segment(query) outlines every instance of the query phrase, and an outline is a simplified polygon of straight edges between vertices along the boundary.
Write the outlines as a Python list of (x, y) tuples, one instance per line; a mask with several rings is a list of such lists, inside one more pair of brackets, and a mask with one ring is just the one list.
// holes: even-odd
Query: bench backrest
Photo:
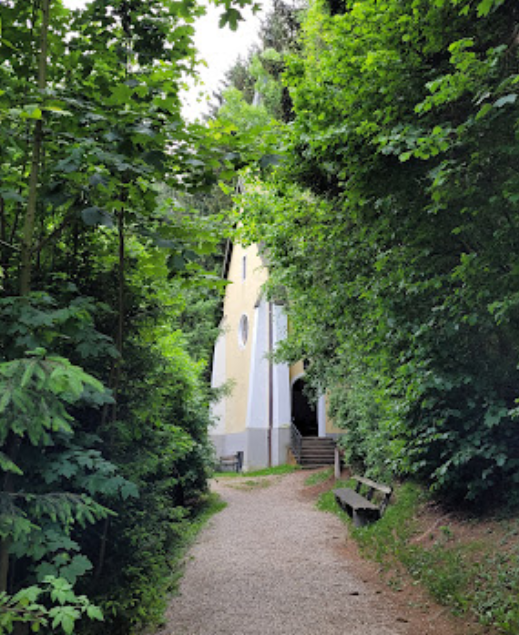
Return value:
[(379, 508), (380, 514), (382, 515), (389, 502), (392, 492), (392, 487), (382, 484), (377, 483), (369, 478), (358, 476), (354, 476), (352, 477), (357, 483), (355, 490), (357, 493), (361, 493), (361, 489), (363, 486), (367, 489), (367, 493), (363, 494), (367, 500), (371, 501), (376, 491), (379, 492), (382, 499)]

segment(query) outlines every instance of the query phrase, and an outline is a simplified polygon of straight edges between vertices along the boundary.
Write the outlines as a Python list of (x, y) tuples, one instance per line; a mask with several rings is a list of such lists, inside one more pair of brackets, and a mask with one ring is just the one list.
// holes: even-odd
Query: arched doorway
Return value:
[(313, 436), (318, 437), (318, 425), (317, 412), (315, 407), (309, 400), (304, 392), (305, 382), (303, 378), (299, 378), (294, 383), (292, 387), (292, 421), (303, 437)]

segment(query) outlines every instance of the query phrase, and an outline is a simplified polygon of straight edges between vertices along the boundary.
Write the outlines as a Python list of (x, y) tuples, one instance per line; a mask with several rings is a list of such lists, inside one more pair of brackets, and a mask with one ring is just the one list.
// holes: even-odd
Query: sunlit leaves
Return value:
[(31, 624), (31, 632), (39, 632), (40, 628), (50, 626), (58, 632), (68, 635), (74, 632), (75, 624), (77, 620), (84, 616), (94, 620), (104, 620), (103, 615), (99, 607), (91, 604), (85, 596), (79, 596), (74, 592), (71, 584), (61, 578), (49, 575), (39, 584), (24, 588), (14, 595), (10, 596), (4, 592), (0, 593), (0, 626), (3, 632), (12, 633), (17, 623)]
[(496, 9), (503, 5), (506, 0), (481, 0), (477, 5), (477, 12), (478, 16), (482, 17), (483, 16), (487, 16), (491, 11)]
[(292, 323), (291, 335), (278, 354), (286, 360), (310, 359), (306, 377), (318, 388), (332, 393), (334, 420), (348, 430), (349, 455), (374, 473), (400, 472), (425, 479), (438, 492), (456, 499), (477, 500), (485, 490), (497, 492), (514, 478), (519, 451), (514, 441), (519, 360), (517, 246), (518, 182), (513, 167), (518, 156), (516, 78), (509, 41), (515, 9), (512, 2), (372, 2), (366, 0), (329, 16), (331, 3), (315, 3), (307, 13), (303, 51), (292, 59), (286, 78), (294, 101), (295, 119), (291, 127), (291, 148), (269, 184), (252, 184), (242, 201), (240, 238), (264, 244), (271, 270), (270, 295), (283, 297)]
[[(219, 178), (232, 179), (249, 155), (246, 139), (235, 142), (232, 129), (185, 125), (181, 117), (179, 92), (186, 75), (194, 72), (193, 21), (204, 9), (192, 1), (148, 0), (137, 2), (93, 0), (80, 12), (70, 12), (59, 2), (51, 3), (48, 90), (37, 91), (36, 54), (39, 46), (40, 4), (14, 0), (0, 6), (3, 39), (0, 45), (0, 143), (3, 151), (0, 202), (0, 256), (4, 297), (0, 301), (0, 470), (5, 491), (0, 492), (0, 536), (8, 539), (17, 574), (9, 578), (18, 587), (41, 579), (40, 590), (30, 586), (22, 599), (39, 605), (21, 608), (17, 601), (2, 595), (9, 609), (0, 616), (0, 630), (10, 631), (14, 619), (42, 629), (71, 633), (82, 616), (100, 620), (101, 612), (71, 589), (80, 577), (88, 592), (102, 592), (118, 625), (100, 630), (129, 632), (160, 605), (159, 597), (170, 574), (169, 548), (178, 543), (189, 514), (187, 510), (205, 489), (210, 455), (207, 445), (208, 395), (201, 379), (217, 328), (217, 297), (192, 291), (192, 285), (218, 287), (213, 270), (206, 271), (207, 256), (220, 239), (215, 221), (199, 219), (195, 204), (178, 202), (203, 189), (208, 191)], [(32, 131), (37, 122), (43, 132), (35, 231), (29, 247), (37, 293), (17, 298), (18, 262), (32, 153)], [(225, 2), (226, 23), (234, 28), (241, 17), (232, 2)], [(44, 582), (49, 572), (66, 580)], [(111, 383), (113, 392), (104, 389), (98, 378)], [(179, 327), (193, 330), (190, 342)], [(95, 565), (96, 582), (86, 580)], [(103, 553), (104, 540), (112, 547)]]

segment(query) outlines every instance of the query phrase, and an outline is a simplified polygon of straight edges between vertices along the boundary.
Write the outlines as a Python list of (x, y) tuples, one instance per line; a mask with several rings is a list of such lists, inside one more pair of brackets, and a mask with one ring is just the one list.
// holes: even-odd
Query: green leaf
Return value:
[(58, 162), (56, 166), (56, 170), (64, 172), (68, 174), (78, 171), (80, 167), (81, 163), (80, 155), (77, 150), (73, 150), (71, 154), (62, 160)]
[(164, 152), (156, 150), (152, 150), (147, 152), (142, 155), (142, 159), (144, 162), (161, 171), (163, 171), (167, 162), (167, 156)]
[(42, 582), (49, 576), (57, 576), (59, 572), (58, 568), (54, 563), (48, 562), (43, 562), (38, 564), (36, 568), (36, 575), (38, 582)]
[(113, 98), (113, 103), (126, 104), (130, 100), (134, 92), (131, 87), (126, 84), (121, 84), (121, 85), (110, 88)]
[(481, 0), (477, 7), (477, 13), (479, 17), (483, 17), (488, 15), (491, 11), (496, 9), (503, 4), (504, 0)]
[(219, 22), (219, 27), (222, 28), (229, 24), (231, 30), (236, 31), (238, 27), (238, 22), (244, 19), (241, 14), (237, 9), (230, 7), (221, 15)]
[(10, 389), (5, 385), (3, 387), (3, 393), (0, 399), (0, 413), (1, 413), (5, 412), (11, 401), (12, 397), (12, 393)]
[(114, 228), (114, 221), (112, 216), (105, 210), (95, 206), (82, 210), (81, 216), (86, 225), (91, 226), (104, 226), (110, 228)]
[(40, 587), (35, 585), (28, 587), (21, 590), (13, 596), (13, 601), (20, 603), (23, 607), (31, 603), (35, 603), (43, 591)]
[(75, 585), (77, 578), (82, 576), (93, 568), (91, 562), (86, 556), (80, 555), (75, 555), (69, 564), (60, 568), (59, 572), (60, 576), (66, 579), (73, 585)]
[(513, 93), (507, 95), (500, 98), (494, 103), (494, 107), (497, 108), (501, 108), (506, 105), (515, 103), (517, 99), (517, 94)]
[(50, 105), (51, 106), (42, 106), (42, 110), (46, 112), (49, 112), (57, 115), (64, 116), (72, 117), (73, 113), (69, 111), (59, 107)]
[(0, 469), (5, 472), (9, 472), (16, 475), (20, 476), (24, 475), (22, 471), (6, 454), (0, 451)]
[(121, 497), (125, 500), (131, 497), (134, 498), (139, 498), (139, 492), (138, 488), (135, 484), (130, 481), (126, 481), (121, 487)]
[(26, 388), (28, 383), (30, 382), (35, 372), (36, 367), (38, 362), (32, 361), (27, 365), (22, 377), (20, 384), (22, 388)]
[(98, 172), (92, 174), (89, 179), (89, 182), (91, 186), (96, 187), (100, 185), (105, 185), (105, 187), (108, 183), (108, 180), (106, 176)]
[(89, 605), (86, 610), (87, 615), (90, 619), (94, 619), (100, 621), (104, 621), (104, 617), (102, 612), (100, 608), (94, 605)]
[[(53, 579), (52, 585), (53, 587), (51, 591), (51, 598), (54, 602), (58, 602), (62, 606), (74, 600), (75, 596), (70, 583), (62, 578), (52, 578), (52, 576), (47, 576), (43, 581)], [(56, 612), (60, 613), (59, 611)]]
[(5, 200), (9, 200), (22, 203), (26, 200), (18, 191), (6, 188), (2, 188), (0, 191), (0, 196)]
[(41, 120), (43, 114), (41, 109), (38, 105), (32, 104), (30, 105), (26, 105), (22, 113), (22, 117), (24, 117), (37, 120)]
[(488, 112), (492, 110), (493, 106), (492, 104), (486, 103), (481, 108), (476, 115), (476, 120), (479, 120), (483, 118)]
[(259, 163), (260, 167), (265, 168), (271, 166), (276, 166), (281, 164), (283, 160), (282, 155), (276, 154), (266, 154), (260, 158)]

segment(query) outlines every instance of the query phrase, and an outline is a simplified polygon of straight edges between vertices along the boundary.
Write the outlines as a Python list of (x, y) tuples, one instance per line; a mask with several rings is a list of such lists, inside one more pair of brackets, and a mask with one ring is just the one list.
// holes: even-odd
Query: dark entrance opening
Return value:
[(314, 405), (309, 400), (304, 391), (305, 384), (304, 379), (297, 379), (292, 386), (292, 421), (302, 436), (318, 436), (318, 425), (316, 409)]

